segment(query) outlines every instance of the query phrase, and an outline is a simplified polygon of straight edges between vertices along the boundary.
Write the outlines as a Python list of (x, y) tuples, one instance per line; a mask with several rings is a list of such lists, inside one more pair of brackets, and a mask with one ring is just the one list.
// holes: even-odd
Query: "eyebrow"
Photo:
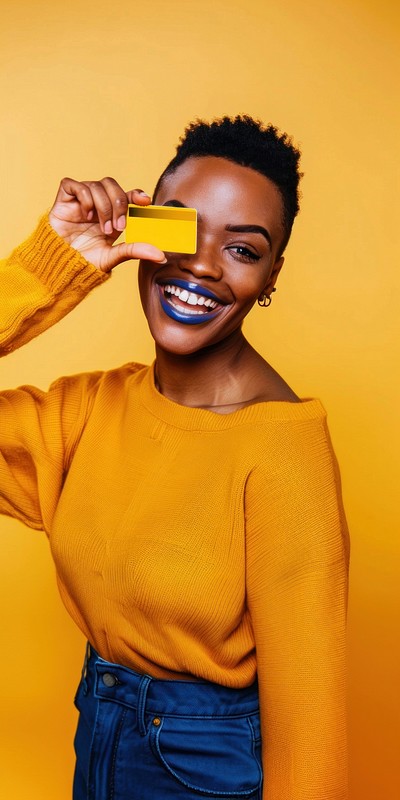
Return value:
[(262, 226), (253, 224), (251, 225), (227, 225), (225, 229), (228, 231), (242, 233), (259, 233), (263, 235), (269, 244), (270, 247), (272, 247), (271, 237), (267, 229)]
[[(271, 237), (268, 231), (265, 227), (259, 225), (253, 224), (247, 225), (226, 225), (225, 230), (230, 232), (245, 233), (258, 233), (264, 236), (268, 243), (271, 249), (272, 245)], [(163, 204), (165, 206), (188, 208), (181, 201), (173, 199), (168, 201)], [(198, 220), (201, 221), (201, 217), (202, 216), (198, 215)]]

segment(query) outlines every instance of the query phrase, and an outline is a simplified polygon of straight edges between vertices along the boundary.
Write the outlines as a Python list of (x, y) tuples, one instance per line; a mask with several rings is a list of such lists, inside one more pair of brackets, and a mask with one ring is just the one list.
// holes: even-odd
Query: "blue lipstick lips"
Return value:
[(222, 310), (220, 308), (209, 311), (202, 311), (199, 313), (193, 313), (193, 310), (186, 313), (183, 308), (179, 309), (171, 302), (166, 299), (163, 289), (165, 285), (171, 284), (187, 291), (195, 293), (200, 296), (206, 297), (222, 305), (218, 297), (208, 290), (192, 282), (185, 281), (181, 279), (173, 279), (158, 286), (158, 289), (161, 305), (164, 311), (171, 319), (184, 324), (194, 325), (203, 323), (213, 319)]

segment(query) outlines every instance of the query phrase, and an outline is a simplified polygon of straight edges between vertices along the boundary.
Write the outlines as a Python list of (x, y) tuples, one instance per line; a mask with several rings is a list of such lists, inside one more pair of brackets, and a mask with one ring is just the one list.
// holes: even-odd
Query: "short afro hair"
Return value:
[(271, 124), (264, 126), (262, 122), (247, 115), (238, 115), (234, 118), (226, 116), (215, 120), (211, 123), (198, 119), (188, 125), (177, 147), (175, 156), (169, 163), (158, 180), (153, 194), (156, 195), (164, 178), (174, 173), (177, 168), (188, 159), (194, 157), (212, 156), (224, 158), (243, 166), (249, 167), (262, 174), (274, 183), (281, 194), (283, 205), (283, 223), (284, 236), (279, 255), (283, 252), (289, 240), (295, 216), (299, 211), (299, 182), (302, 175), (299, 169), (300, 152), (286, 133), (280, 133), (276, 127)]

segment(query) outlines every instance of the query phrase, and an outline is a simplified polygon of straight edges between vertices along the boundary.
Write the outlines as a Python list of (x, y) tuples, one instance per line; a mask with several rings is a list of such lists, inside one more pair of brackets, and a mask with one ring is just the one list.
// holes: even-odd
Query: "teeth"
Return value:
[[(172, 296), (176, 296), (182, 302), (192, 306), (205, 306), (210, 309), (215, 309), (218, 305), (218, 303), (210, 298), (207, 298), (202, 295), (199, 295), (193, 292), (190, 292), (185, 289), (181, 289), (174, 285), (167, 284), (164, 288), (164, 291)], [(191, 313), (201, 313), (203, 312), (193, 312)]]
[[(201, 310), (196, 310), (192, 308), (189, 308), (185, 309), (185, 314), (194, 315), (201, 315), (205, 312), (199, 311)], [(179, 311), (179, 307), (175, 306), (175, 309), (176, 307)]]

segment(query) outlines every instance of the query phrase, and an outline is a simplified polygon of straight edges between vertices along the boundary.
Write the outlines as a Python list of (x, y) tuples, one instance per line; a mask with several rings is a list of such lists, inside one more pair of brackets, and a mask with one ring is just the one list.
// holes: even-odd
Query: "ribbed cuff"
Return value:
[(110, 278), (111, 273), (105, 273), (86, 260), (79, 252), (68, 245), (54, 230), (50, 224), (47, 212), (40, 220), (37, 227), (30, 237), (14, 250), (13, 256), (19, 260), (23, 267), (33, 273), (46, 287), (51, 294), (56, 295), (68, 288), (85, 295), (93, 288)]

